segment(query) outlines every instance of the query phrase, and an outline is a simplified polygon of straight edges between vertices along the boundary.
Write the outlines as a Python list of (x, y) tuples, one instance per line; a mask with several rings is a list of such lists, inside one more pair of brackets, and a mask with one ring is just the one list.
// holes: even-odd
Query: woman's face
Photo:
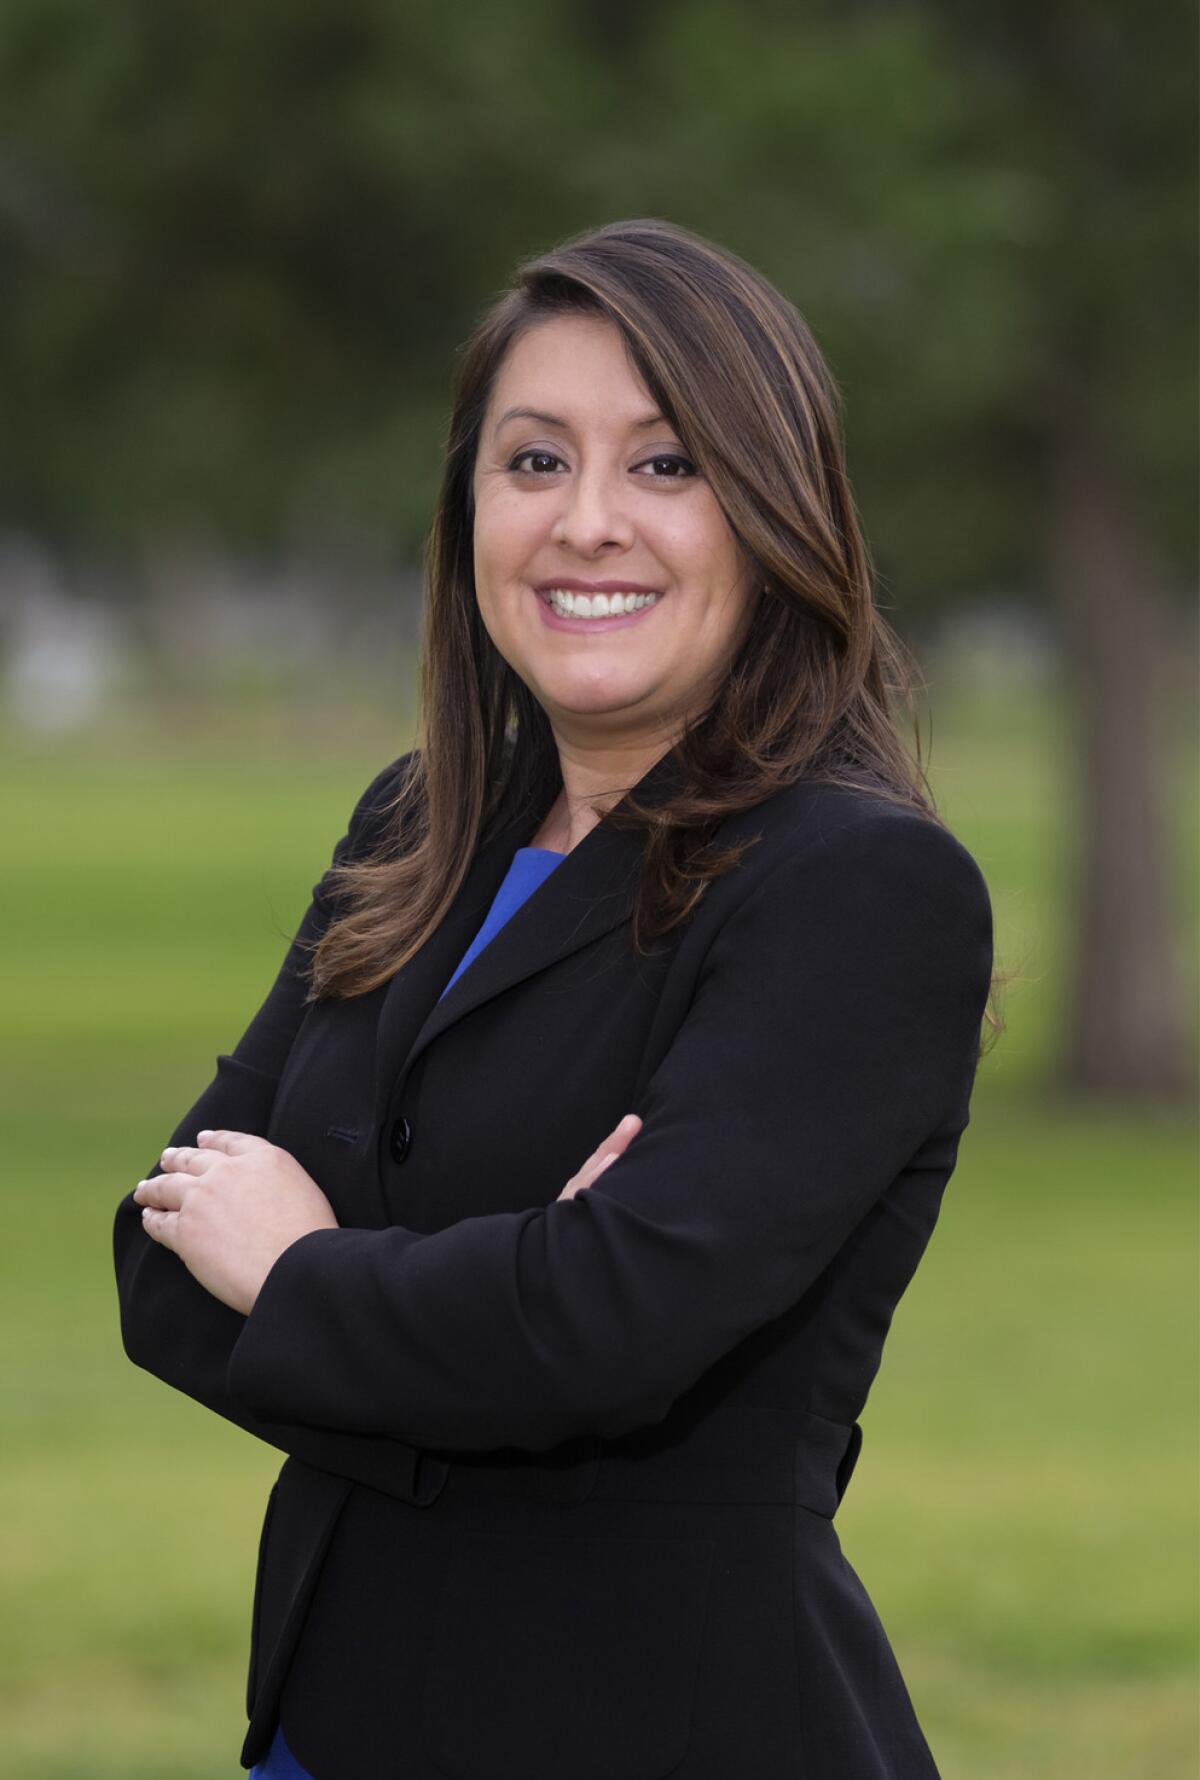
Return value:
[[(544, 706), (559, 740), (631, 746), (674, 737), (728, 670), (750, 622), (754, 585), (712, 490), (689, 459), (630, 363), (619, 330), (603, 318), (564, 315), (535, 324), (512, 345), (499, 369), (483, 423), (474, 473), (474, 571), (481, 617), (496, 648)], [(597, 615), (596, 594), (611, 608), (617, 594), (641, 601), (639, 609)], [(592, 602), (590, 616), (577, 605), (584, 595)]]

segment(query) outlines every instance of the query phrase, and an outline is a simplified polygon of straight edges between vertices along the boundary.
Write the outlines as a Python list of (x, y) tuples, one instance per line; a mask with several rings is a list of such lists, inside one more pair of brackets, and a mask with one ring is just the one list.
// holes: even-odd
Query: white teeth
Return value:
[(598, 593), (591, 596), (559, 589), (549, 591), (548, 597), (553, 609), (561, 615), (597, 619), (628, 613), (656, 602), (659, 596), (655, 594), (616, 593), (612, 594)]

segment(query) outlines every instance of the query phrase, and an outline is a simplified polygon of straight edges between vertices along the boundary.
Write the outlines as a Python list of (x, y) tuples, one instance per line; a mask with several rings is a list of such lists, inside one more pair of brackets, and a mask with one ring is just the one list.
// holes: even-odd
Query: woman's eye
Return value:
[[(653, 472), (650, 479), (663, 480), (680, 480), (692, 477), (698, 473), (695, 464), (680, 454), (659, 454), (636, 467), (639, 473)], [(543, 475), (553, 474), (563, 461), (558, 455), (550, 452), (531, 448), (516, 455), (508, 465), (510, 471), (522, 474)]]
[(530, 449), (519, 454), (508, 465), (510, 471), (521, 471), (525, 459), (533, 460), (524, 473), (543, 474), (549, 473), (546, 466), (562, 462), (555, 454), (544, 451)]
[(656, 456), (638, 468), (643, 469), (651, 465), (655, 471), (654, 479), (684, 479), (697, 474), (696, 465), (681, 455), (666, 454)]

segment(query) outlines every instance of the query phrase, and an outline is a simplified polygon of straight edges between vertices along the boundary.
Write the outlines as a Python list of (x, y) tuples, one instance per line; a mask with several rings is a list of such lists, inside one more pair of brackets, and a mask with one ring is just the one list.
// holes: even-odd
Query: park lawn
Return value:
[[(130, 1366), (120, 1350), (109, 1246), (114, 1204), (145, 1170), (256, 1008), (358, 791), (403, 744), (385, 741), (304, 765), (280, 752), (210, 745), (133, 754), (56, 745), (33, 758), (12, 747), (0, 775), (5, 830), (24, 839), (0, 886), (0, 938), (9, 1012), (0, 1040), (9, 1239), (0, 1258), (0, 1363), (6, 1410), (0, 1492), (0, 1780), (223, 1780), (236, 1771), (258, 1518), (280, 1458)], [(946, 1780), (1114, 1780), (1195, 1770), (1194, 1401), (1196, 1342), (1189, 1301), (1196, 1228), (1194, 1130), (1185, 1117), (1059, 1107), (1044, 1085), (1063, 981), (1065, 792), (1053, 769), (1054, 713), (1039, 711), (998, 751), (980, 731), (940, 735), (932, 774), (947, 816), (979, 859), (992, 886), (1001, 960), (1012, 954), (1026, 974), (1008, 993), (1009, 1032), (982, 1065), (970, 1123), (930, 1251), (897, 1314), (864, 1421), (864, 1451), (837, 1521), (844, 1548), (879, 1608)], [(1182, 902), (1194, 906), (1194, 859), (1186, 848)]]

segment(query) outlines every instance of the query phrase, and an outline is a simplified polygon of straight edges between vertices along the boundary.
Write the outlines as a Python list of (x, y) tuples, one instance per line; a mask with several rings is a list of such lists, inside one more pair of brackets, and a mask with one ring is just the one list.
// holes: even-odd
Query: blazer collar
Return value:
[[(406, 1076), (422, 1051), (455, 1022), (495, 996), (584, 947), (632, 916), (640, 874), (642, 834), (616, 827), (603, 817), (522, 904), (443, 996), (444, 986), (481, 926), (518, 847), (527, 843), (534, 830), (527, 813), (505, 819), (496, 834), (477, 850), (460, 891), (440, 925), (423, 947), (386, 985), (378, 1026), (376, 1104), (382, 1108), (398, 1080)], [(633, 793), (650, 805), (663, 801), (680, 783), (680, 770), (673, 750), (661, 757), (633, 787)]]

